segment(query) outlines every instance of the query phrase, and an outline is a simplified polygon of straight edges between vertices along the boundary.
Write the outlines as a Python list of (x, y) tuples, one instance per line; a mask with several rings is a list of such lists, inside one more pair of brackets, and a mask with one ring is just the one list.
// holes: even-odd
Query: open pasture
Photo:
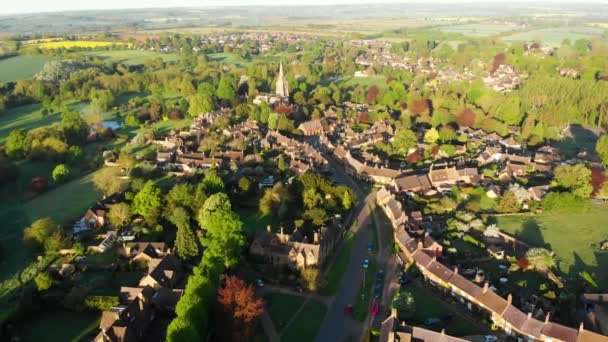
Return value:
[(38, 56), (21, 55), (0, 60), (0, 82), (11, 82), (23, 79), (28, 79), (41, 70), (44, 65), (48, 60), (46, 57)]
[(502, 38), (506, 41), (519, 41), (524, 42), (535, 41), (539, 41), (543, 44), (555, 47), (560, 45), (566, 38), (573, 42), (580, 39), (589, 39), (595, 36), (603, 34), (605, 30), (600, 28), (585, 26), (575, 26), (573, 27), (566, 27), (546, 28), (516, 33)]

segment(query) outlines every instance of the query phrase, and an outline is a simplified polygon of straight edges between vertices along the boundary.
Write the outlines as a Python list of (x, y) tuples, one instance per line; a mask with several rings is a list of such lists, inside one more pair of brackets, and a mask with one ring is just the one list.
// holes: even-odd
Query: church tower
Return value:
[(288, 83), (284, 76), (282, 64), (281, 62), (280, 65), (279, 74), (276, 83), (276, 95), (283, 97), (289, 97), (289, 92)]

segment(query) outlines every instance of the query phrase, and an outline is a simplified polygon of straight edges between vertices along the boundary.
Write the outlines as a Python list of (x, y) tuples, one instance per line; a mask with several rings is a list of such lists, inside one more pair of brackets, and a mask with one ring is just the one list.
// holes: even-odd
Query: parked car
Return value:
[(484, 336), (484, 342), (494, 342), (498, 341), (498, 338), (495, 336), (491, 335), (488, 335)]
[(257, 287), (264, 287), (264, 282), (263, 280), (258, 278), (255, 282)]

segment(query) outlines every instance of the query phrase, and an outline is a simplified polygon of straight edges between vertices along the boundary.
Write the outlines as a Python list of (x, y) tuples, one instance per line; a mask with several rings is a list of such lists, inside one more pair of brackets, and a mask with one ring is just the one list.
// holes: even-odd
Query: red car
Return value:
[(353, 307), (350, 303), (349, 305), (347, 305), (344, 309), (344, 315), (346, 316), (350, 316), (352, 315)]

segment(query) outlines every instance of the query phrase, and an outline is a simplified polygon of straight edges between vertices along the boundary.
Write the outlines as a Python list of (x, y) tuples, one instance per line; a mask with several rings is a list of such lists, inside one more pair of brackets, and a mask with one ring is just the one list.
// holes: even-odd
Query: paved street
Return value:
[[(344, 273), (338, 290), (328, 310), (327, 314), (315, 340), (320, 342), (331, 341), (343, 341), (350, 337), (357, 341), (362, 333), (363, 324), (348, 316), (344, 316), (343, 311), (348, 304), (354, 305), (357, 301), (358, 292), (363, 280), (363, 272), (362, 263), (365, 258), (369, 258), (367, 247), (368, 243), (373, 241), (372, 233), (375, 233), (373, 229), (367, 229), (374, 227), (369, 207), (374, 207), (376, 193), (372, 192), (359, 204), (356, 225), (352, 227), (352, 231), (355, 235), (349, 263)], [(328, 159), (337, 178), (344, 180), (346, 184), (356, 191), (360, 199), (365, 197), (365, 193), (355, 181), (343, 171), (342, 167), (331, 157)], [(383, 255), (383, 250), (386, 246), (379, 237), (379, 255)], [(384, 267), (383, 263), (379, 263), (378, 267)]]

